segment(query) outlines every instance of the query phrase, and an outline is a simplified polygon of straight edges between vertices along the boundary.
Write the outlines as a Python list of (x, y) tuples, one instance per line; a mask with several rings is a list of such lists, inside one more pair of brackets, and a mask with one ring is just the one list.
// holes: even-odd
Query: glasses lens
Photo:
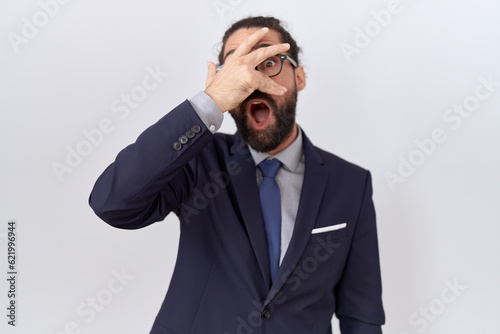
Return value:
[(257, 66), (257, 70), (268, 76), (273, 76), (279, 73), (282, 65), (281, 59), (277, 56), (273, 56), (268, 58), (261, 63)]

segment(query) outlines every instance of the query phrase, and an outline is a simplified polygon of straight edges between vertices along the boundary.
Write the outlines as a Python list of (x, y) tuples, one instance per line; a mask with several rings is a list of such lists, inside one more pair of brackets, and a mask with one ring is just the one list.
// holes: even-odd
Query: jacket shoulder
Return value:
[(346, 160), (334, 154), (324, 150), (317, 148), (319, 154), (327, 166), (333, 166), (355, 173), (364, 173), (368, 172), (368, 170), (352, 162)]

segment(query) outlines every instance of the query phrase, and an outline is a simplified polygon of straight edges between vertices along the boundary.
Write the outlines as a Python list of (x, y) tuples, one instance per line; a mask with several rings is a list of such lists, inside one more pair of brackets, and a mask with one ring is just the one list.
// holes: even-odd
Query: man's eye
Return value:
[(271, 60), (272, 59), (268, 59), (263, 62), (263, 66), (267, 68), (271, 68), (271, 67), (275, 66), (275, 61)]

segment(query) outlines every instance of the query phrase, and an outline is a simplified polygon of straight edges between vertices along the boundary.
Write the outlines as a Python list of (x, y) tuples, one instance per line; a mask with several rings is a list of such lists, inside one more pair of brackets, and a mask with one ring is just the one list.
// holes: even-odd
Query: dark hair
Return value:
[(228, 39), (232, 34), (238, 30), (243, 28), (268, 27), (268, 28), (276, 31), (280, 34), (282, 43), (290, 43), (290, 48), (288, 52), (289, 56), (299, 63), (300, 65), (299, 56), (300, 49), (297, 44), (288, 31), (284, 28), (279, 19), (272, 17), (268, 17), (259, 16), (255, 17), (249, 17), (236, 22), (226, 31), (223, 37), (222, 42), (222, 46), (218, 58), (219, 64), (222, 64), (224, 61), (224, 48), (226, 43)]

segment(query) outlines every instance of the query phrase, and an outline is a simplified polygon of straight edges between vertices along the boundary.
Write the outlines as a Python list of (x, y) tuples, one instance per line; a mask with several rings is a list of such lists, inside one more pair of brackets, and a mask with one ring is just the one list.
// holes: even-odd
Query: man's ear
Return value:
[(306, 75), (303, 66), (297, 66), (299, 67), (295, 68), (295, 77), (297, 92), (298, 92), (304, 89), (306, 85)]

